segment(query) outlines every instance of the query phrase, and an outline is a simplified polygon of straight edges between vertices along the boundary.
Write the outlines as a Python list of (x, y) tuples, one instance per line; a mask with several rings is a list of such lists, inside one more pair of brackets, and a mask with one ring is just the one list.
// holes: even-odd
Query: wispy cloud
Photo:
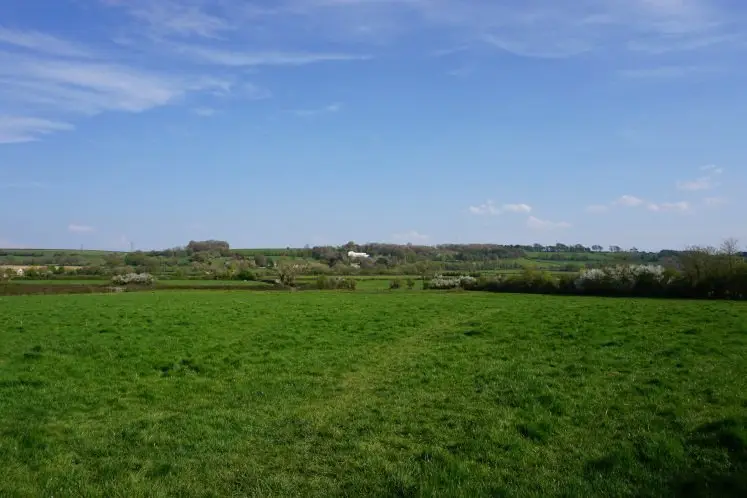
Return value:
[(0, 93), (16, 102), (48, 109), (95, 114), (105, 111), (139, 112), (168, 104), (192, 90), (201, 90), (219, 86), (220, 82), (197, 78), (191, 79), (166, 76), (118, 65), (78, 61), (42, 59), (0, 54)]
[(41, 136), (55, 132), (73, 130), (74, 126), (68, 123), (32, 117), (16, 116), (0, 116), (0, 144), (6, 144), (30, 142), (38, 140)]
[(496, 216), (505, 213), (528, 213), (532, 211), (532, 207), (524, 203), (516, 204), (504, 204), (501, 206), (497, 206), (491, 199), (486, 202), (476, 206), (470, 206), (468, 210), (471, 214), (478, 215), (491, 215)]
[(343, 106), (341, 103), (334, 103), (320, 108), (312, 109), (296, 109), (288, 111), (293, 114), (300, 117), (310, 117), (319, 115), (324, 114), (330, 114), (339, 112)]
[[(229, 96), (233, 99), (260, 99), (270, 97), (270, 91), (247, 82), (245, 68), (264, 66), (303, 66), (316, 63), (363, 60), (369, 57), (364, 54), (316, 51), (263, 49), (268, 43), (245, 43), (247, 10), (232, 0), (222, 2), (214, 8), (201, 0), (182, 2), (167, 0), (161, 2), (104, 0), (105, 4), (125, 9), (134, 21), (128, 26), (121, 26), (128, 35), (115, 36), (119, 43), (97, 43), (95, 51), (81, 43), (33, 30), (0, 26), (0, 107), (7, 114), (0, 123), (0, 143), (29, 142), (53, 132), (73, 130), (73, 123), (84, 116), (110, 112), (141, 113), (158, 107), (187, 103), (194, 94), (212, 98)], [(202, 102), (196, 113), (205, 117), (211, 107)], [(326, 112), (334, 112), (337, 108), (330, 107)]]
[(702, 177), (695, 180), (689, 181), (683, 181), (677, 182), (677, 187), (679, 190), (690, 191), (707, 190), (713, 188), (713, 183), (711, 177)]
[(630, 50), (636, 52), (642, 52), (646, 54), (657, 55), (667, 54), (673, 52), (692, 51), (709, 48), (724, 44), (740, 43), (741, 38), (738, 34), (720, 34), (706, 35), (695, 37), (672, 35), (666, 37), (644, 38), (630, 41), (627, 45)]
[(94, 232), (95, 228), (91, 226), (87, 225), (77, 224), (73, 223), (73, 224), (68, 225), (68, 231), (72, 233), (87, 233)]
[(645, 79), (651, 80), (658, 79), (670, 79), (687, 77), (691, 77), (695, 75), (715, 75), (721, 73), (723, 70), (709, 66), (686, 65), (668, 65), (664, 66), (659, 66), (643, 68), (625, 69), (618, 71), (619, 75), (625, 78), (642, 80)]
[(212, 64), (233, 67), (274, 66), (301, 66), (324, 62), (357, 61), (371, 59), (370, 55), (362, 54), (327, 52), (299, 52), (259, 51), (235, 51), (196, 45), (173, 45), (172, 48), (178, 53), (188, 57), (195, 61)]
[(4, 45), (42, 53), (61, 56), (82, 58), (91, 56), (91, 52), (85, 48), (74, 43), (51, 35), (31, 30), (21, 30), (11, 29), (0, 25), (0, 46)]
[[(112, 37), (95, 43), (95, 34), (78, 39), (7, 25), (0, 26), (0, 107), (8, 114), (36, 117), (52, 123), (74, 123), (83, 116), (107, 112), (141, 112), (167, 105), (210, 107), (210, 102), (191, 102), (192, 98), (222, 96), (251, 99), (269, 95), (269, 90), (245, 91), (248, 70), (273, 70), (364, 61), (385, 54), (388, 46), (417, 41), (423, 56), (472, 53), (555, 59), (602, 54), (609, 60), (624, 60), (632, 67), (622, 68), (619, 74), (628, 79), (669, 79), (721, 71), (713, 51), (744, 50), (745, 20), (734, 16), (727, 2), (720, 0), (603, 0), (508, 2), (477, 0), (281, 0), (269, 3), (246, 2), (239, 0), (99, 0), (112, 8)], [(26, 141), (57, 130), (49, 126), (45, 132), (11, 134), (4, 141)], [(452, 74), (462, 74), (467, 66), (454, 64)], [(675, 52), (682, 57), (666, 58)]]
[(708, 164), (701, 167), (700, 170), (708, 173), (714, 175), (719, 175), (723, 173), (723, 168), (717, 167), (718, 166), (712, 164)]
[(663, 211), (686, 212), (690, 210), (690, 204), (684, 200), (679, 202), (651, 203), (647, 204), (647, 209), (656, 212)]
[(521, 213), (528, 213), (532, 211), (531, 205), (523, 204), (504, 204), (502, 207), (502, 211), (506, 212)]
[(572, 226), (570, 223), (564, 221), (556, 222), (540, 219), (534, 216), (530, 216), (527, 221), (527, 226), (532, 229), (537, 230), (543, 230), (566, 229)]
[(703, 198), (703, 202), (706, 206), (711, 207), (716, 207), (724, 205), (728, 203), (727, 199), (723, 197), (708, 197), (704, 199)]
[(706, 175), (690, 181), (677, 181), (677, 189), (685, 191), (697, 191), (713, 189), (717, 186), (716, 178), (723, 173), (723, 169), (715, 166), (716, 165), (707, 165), (700, 168), (700, 170), (706, 173)]
[(198, 5), (168, 0), (150, 1), (136, 1), (126, 2), (119, 4), (127, 7), (130, 14), (135, 18), (146, 23), (153, 32), (164, 35), (171, 34), (181, 36), (187, 36), (194, 35), (207, 38), (216, 38), (224, 32), (235, 28), (227, 18), (209, 14)]
[(192, 112), (196, 115), (202, 117), (211, 117), (215, 116), (218, 112), (217, 110), (209, 107), (199, 107), (192, 110)]
[(688, 51), (692, 52), (718, 48), (739, 46), (740, 23), (735, 22), (727, 3), (717, 0), (617, 0), (564, 2), (553, 0), (535, 0), (531, 2), (490, 2), (479, 0), (441, 0), (437, 1), (401, 0), (366, 1), (360, 0), (324, 0), (308, 2), (293, 0), (280, 5), (293, 5), (292, 11), (306, 20), (334, 19), (338, 24), (324, 23), (326, 28), (350, 33), (349, 26), (364, 17), (376, 20), (373, 25), (388, 33), (405, 32), (425, 26), (431, 29), (440, 29), (453, 40), (455, 46), (473, 46), (477, 43), (522, 57), (563, 58), (604, 51), (633, 52), (643, 55)]
[(630, 195), (624, 195), (612, 203), (613, 207), (614, 205), (630, 208), (637, 208), (644, 207), (649, 210), (655, 212), (664, 211), (685, 212), (690, 210), (690, 205), (687, 201), (669, 202), (657, 202), (647, 201), (638, 197)]
[(642, 205), (646, 202), (644, 200), (634, 196), (630, 195), (622, 195), (615, 203), (615, 204), (627, 207), (637, 207)]

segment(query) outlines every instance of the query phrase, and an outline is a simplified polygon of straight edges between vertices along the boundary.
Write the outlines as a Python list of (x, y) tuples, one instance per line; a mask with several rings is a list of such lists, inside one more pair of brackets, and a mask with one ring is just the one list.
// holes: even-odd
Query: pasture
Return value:
[(423, 292), (258, 292), (176, 290), (117, 294), (0, 297), (0, 496), (606, 496), (746, 496), (747, 490), (747, 307), (744, 303)]

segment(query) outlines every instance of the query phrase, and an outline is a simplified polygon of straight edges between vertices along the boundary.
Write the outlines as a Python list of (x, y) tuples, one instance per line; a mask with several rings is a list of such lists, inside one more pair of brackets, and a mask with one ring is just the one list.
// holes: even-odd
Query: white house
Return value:
[(361, 253), (353, 251), (349, 251), (347, 256), (351, 259), (366, 259), (370, 257), (367, 253)]

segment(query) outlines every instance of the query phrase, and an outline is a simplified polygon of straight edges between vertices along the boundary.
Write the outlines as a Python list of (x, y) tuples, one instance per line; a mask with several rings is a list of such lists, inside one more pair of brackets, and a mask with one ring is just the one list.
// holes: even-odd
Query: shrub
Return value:
[(116, 285), (153, 285), (155, 282), (155, 278), (151, 274), (145, 273), (130, 273), (128, 274), (120, 275), (116, 275), (112, 277), (112, 283)]
[(402, 287), (402, 283), (401, 279), (395, 279), (391, 281), (390, 280), (389, 288), (392, 290), (396, 289), (400, 289)]
[(659, 293), (673, 281), (673, 275), (661, 266), (657, 265), (617, 265), (607, 267), (582, 270), (575, 282), (576, 288), (581, 291), (595, 293), (610, 293), (644, 295)]
[(408, 290), (412, 290), (413, 289), (415, 285), (415, 281), (411, 278), (407, 278), (406, 283)]
[(305, 268), (305, 264), (299, 264), (291, 261), (289, 262), (283, 262), (277, 266), (277, 270), (279, 278), (279, 283), (284, 286), (295, 287), (297, 276), (302, 273)]
[(445, 277), (441, 275), (438, 275), (430, 280), (428, 287), (429, 289), (444, 290), (462, 288), (472, 288), (477, 282), (476, 278), (469, 276), (449, 277)]
[(316, 284), (317, 288), (321, 290), (341, 289), (352, 290), (356, 290), (357, 286), (357, 282), (354, 278), (332, 277), (323, 276), (317, 277)]
[(257, 279), (257, 275), (252, 271), (248, 269), (242, 269), (233, 276), (234, 280), (247, 281), (253, 281)]

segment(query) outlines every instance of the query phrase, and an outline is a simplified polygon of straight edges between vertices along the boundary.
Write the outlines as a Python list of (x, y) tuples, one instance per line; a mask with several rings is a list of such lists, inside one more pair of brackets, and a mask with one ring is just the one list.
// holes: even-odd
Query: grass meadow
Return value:
[(743, 303), (426, 292), (257, 292), (176, 290), (102, 295), (13, 296), (0, 298), (0, 497), (73, 496), (139, 497), (144, 496), (569, 496), (747, 496), (747, 305)]

